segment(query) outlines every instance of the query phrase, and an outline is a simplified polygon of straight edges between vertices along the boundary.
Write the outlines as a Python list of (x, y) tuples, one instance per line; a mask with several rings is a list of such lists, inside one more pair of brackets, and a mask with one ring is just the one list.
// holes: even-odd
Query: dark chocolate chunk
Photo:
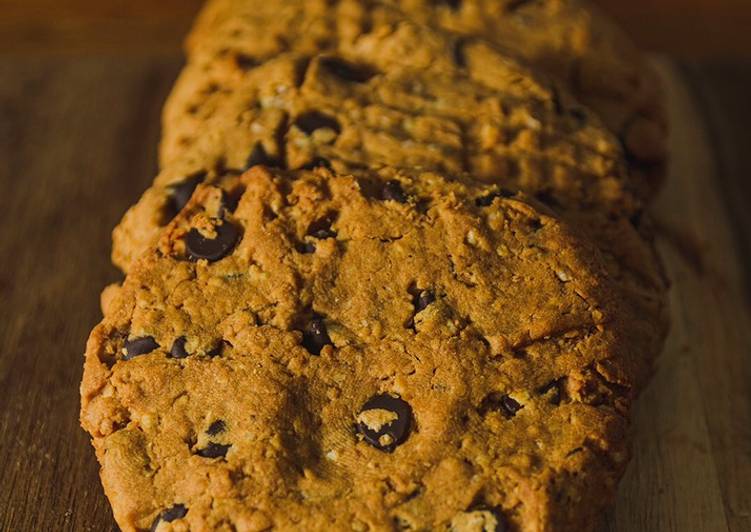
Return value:
[(384, 185), (382, 192), (382, 199), (395, 201), (399, 203), (406, 203), (407, 197), (404, 192), (399, 181), (393, 180), (388, 180)]
[(182, 518), (187, 514), (188, 510), (183, 504), (176, 504), (170, 508), (163, 511), (154, 521), (151, 526), (150, 532), (155, 532), (158, 526), (161, 521), (168, 522), (172, 522), (178, 519)]
[(294, 124), (305, 133), (309, 135), (318, 129), (327, 128), (334, 130), (338, 135), (341, 131), (341, 127), (338, 121), (333, 117), (317, 111), (311, 111), (301, 114), (295, 119)]
[(206, 433), (211, 436), (215, 436), (225, 431), (227, 426), (223, 420), (216, 420), (207, 429)]
[(168, 187), (169, 194), (167, 203), (165, 207), (165, 217), (168, 221), (172, 219), (183, 209), (190, 199), (197, 186), (204, 181), (207, 175), (206, 171), (202, 171), (196, 173), (177, 183), (173, 184)]
[(303, 336), (302, 345), (312, 354), (319, 355), (324, 346), (333, 344), (328, 334), (325, 323), (322, 317), (318, 316), (313, 316), (303, 329)]
[(187, 340), (187, 338), (183, 336), (176, 339), (173, 344), (170, 350), (170, 357), (178, 359), (186, 358), (189, 354), (185, 347)]
[(508, 395), (503, 395), (499, 393), (491, 393), (483, 399), (479, 409), (480, 413), (484, 415), (491, 411), (495, 411), (501, 413), (505, 417), (509, 419), (515, 416), (518, 411), (524, 407)]
[(197, 450), (196, 453), (199, 456), (205, 458), (216, 458), (225, 457), (228, 451), (232, 444), (226, 444), (226, 445), (213, 442), (210, 442), (205, 448)]
[(367, 443), (382, 451), (391, 453), (406, 440), (410, 432), (412, 421), (412, 410), (409, 404), (397, 396), (386, 393), (374, 396), (363, 405), (358, 416), (357, 429)]
[(419, 295), (415, 298), (414, 303), (415, 312), (420, 312), (436, 300), (435, 296), (433, 292), (429, 291), (421, 291)]
[(371, 68), (363, 65), (355, 64), (337, 57), (325, 57), (320, 60), (320, 64), (322, 68), (339, 78), (345, 81), (349, 81), (359, 83), (364, 83), (370, 80), (377, 73)]
[(138, 356), (147, 354), (159, 348), (159, 345), (152, 336), (147, 336), (125, 341), (125, 347), (126, 353), (124, 359), (129, 360)]
[(479, 207), (486, 207), (491, 206), (496, 198), (511, 198), (515, 195), (513, 191), (503, 188), (499, 191), (490, 193), (484, 196), (480, 197), (475, 200), (475, 204)]
[(206, 259), (211, 262), (217, 261), (226, 256), (234, 248), (240, 237), (240, 232), (237, 226), (227, 222), (221, 224), (213, 227), (217, 234), (216, 238), (210, 239), (205, 237), (195, 228), (188, 233), (185, 238), (185, 242), (188, 253), (188, 258), (192, 261), (196, 261), (200, 259)]
[(302, 254), (311, 254), (315, 253), (316, 249), (315, 244), (308, 242), (297, 243), (296, 247), (297, 251)]

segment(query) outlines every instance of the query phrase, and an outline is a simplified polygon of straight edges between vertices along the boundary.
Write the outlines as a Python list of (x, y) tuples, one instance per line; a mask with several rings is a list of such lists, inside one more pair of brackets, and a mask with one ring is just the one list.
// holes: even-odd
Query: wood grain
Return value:
[[(99, 484), (93, 451), (78, 424), (78, 391), (85, 337), (99, 318), (98, 293), (106, 283), (119, 279), (108, 259), (110, 229), (153, 176), (160, 106), (180, 64), (179, 57), (105, 55), (81, 57), (0, 56), (0, 331), (0, 531), (116, 530)], [(674, 286), (671, 294), (674, 326), (654, 379), (638, 404), (635, 415), (634, 460), (621, 487), (619, 499), (606, 528), (609, 532), (696, 531), (751, 531), (751, 318), (747, 299), (743, 298), (744, 271), (717, 181), (716, 153), (712, 151), (705, 124), (678, 71), (663, 65), (670, 97), (675, 161), (668, 185), (658, 204), (660, 243)]]

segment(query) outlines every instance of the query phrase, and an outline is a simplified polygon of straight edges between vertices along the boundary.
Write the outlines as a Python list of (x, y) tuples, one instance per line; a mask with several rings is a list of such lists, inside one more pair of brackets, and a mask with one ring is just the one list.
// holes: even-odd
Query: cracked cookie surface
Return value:
[[(139, 203), (128, 213), (114, 235), (113, 260), (124, 270), (142, 249), (153, 243), (172, 213), (175, 193), (197, 176), (208, 183), (228, 172), (241, 171), (256, 163), (295, 169), (325, 164), (340, 170), (385, 166), (416, 167), (453, 173), (465, 172), (514, 190), (521, 189), (552, 204), (601, 216), (603, 225), (613, 218), (629, 218), (642, 208), (626, 175), (625, 159), (619, 143), (598, 120), (556, 87), (479, 40), (463, 40), (459, 49), (454, 38), (399, 17), (388, 29), (358, 38), (341, 53), (302, 55), (295, 52), (283, 53), (246, 72), (238, 63), (237, 51), (205, 64), (209, 70), (186, 74), (185, 83), (197, 84), (216, 97), (200, 98), (179, 104), (181, 118), (166, 119), (171, 125), (162, 149), (170, 153), (169, 162)], [(215, 79), (233, 79), (229, 90)], [(393, 8), (382, 6), (392, 20)]]
[[(291, 0), (275, 3), (273, 10), (267, 3), (251, 0), (212, 0), (199, 18), (188, 42), (190, 64), (167, 105), (164, 122), (166, 137), (162, 152), (167, 160), (171, 152), (173, 129), (190, 119), (184, 111), (184, 103), (212, 97), (221, 91), (230, 90), (242, 73), (221, 67), (237, 56), (244, 72), (280, 53), (290, 51), (309, 54), (325, 51), (344, 51), (361, 41), (393, 32), (405, 15), (430, 27), (450, 32), (456, 42), (483, 38), (505, 52), (520, 58), (537, 70), (558, 81), (562, 87), (601, 116), (609, 128), (618, 135), (627, 152), (631, 177), (643, 198), (650, 198), (664, 177), (667, 129), (662, 91), (658, 80), (642, 55), (623, 32), (589, 2), (578, 0), (541, 0), (522, 2), (515, 0), (393, 0), (384, 2), (363, 0), (315, 0), (306, 2)], [(197, 81), (208, 69), (214, 73), (213, 87), (221, 90), (208, 92)]]
[(632, 339), (644, 319), (624, 304), (601, 253), (540, 203), (493, 185), (421, 171), (387, 170), (338, 175), (326, 169), (290, 172), (258, 168), (199, 186), (153, 247), (133, 265), (122, 288), (109, 300), (103, 322), (95, 328), (88, 342), (82, 386), (81, 422), (94, 440), (104, 486), (122, 530), (484, 530), (590, 530), (610, 498), (627, 459), (625, 436), (630, 400), (648, 373), (649, 360)]

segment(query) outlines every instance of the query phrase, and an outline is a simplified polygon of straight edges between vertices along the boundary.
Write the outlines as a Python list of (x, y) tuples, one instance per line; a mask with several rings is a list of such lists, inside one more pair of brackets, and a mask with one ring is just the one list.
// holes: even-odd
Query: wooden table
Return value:
[[(66, 54), (6, 52), (0, 54), (0, 314), (0, 531), (116, 530), (98, 480), (96, 463), (86, 435), (78, 426), (78, 391), (85, 337), (100, 317), (97, 297), (102, 286), (120, 278), (109, 262), (110, 230), (154, 176), (160, 106), (181, 64), (177, 51), (165, 48), (156, 53), (125, 53), (109, 49)], [(661, 68), (669, 90), (674, 130), (672, 142), (675, 158), (672, 175), (658, 205), (660, 245), (672, 279), (673, 330), (653, 381), (637, 405), (634, 427), (634, 460), (623, 483), (617, 506), (608, 519), (606, 531), (751, 531), (751, 318), (747, 280), (750, 218), (748, 172), (751, 71), (740, 67), (682, 68), (663, 62)]]

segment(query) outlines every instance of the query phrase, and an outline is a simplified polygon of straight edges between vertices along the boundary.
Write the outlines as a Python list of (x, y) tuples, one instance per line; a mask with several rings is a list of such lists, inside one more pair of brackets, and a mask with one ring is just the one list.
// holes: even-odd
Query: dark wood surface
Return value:
[[(53, 50), (57, 53), (89, 53), (93, 50), (126, 50), (130, 52), (147, 50), (151, 53), (167, 54), (177, 49), (186, 29), (203, 0), (0, 0), (0, 50), (21, 50), (46, 54)], [(620, 22), (643, 48), (687, 59), (729, 57), (751, 57), (751, 4), (748, 0), (593, 0)]]
[[(101, 287), (120, 278), (108, 259), (111, 229), (154, 175), (160, 107), (181, 64), (174, 43), (154, 48), (84, 47), (64, 53), (41, 46), (32, 50), (0, 49), (0, 480), (0, 531), (116, 531), (98, 480), (96, 462), (87, 438), (78, 425), (78, 391), (85, 339), (100, 317), (98, 298)], [(661, 247), (675, 284), (673, 295), (674, 329), (654, 382), (640, 402), (635, 415), (635, 457), (608, 525), (608, 531), (751, 531), (751, 325), (747, 274), (751, 247), (750, 186), (751, 65), (713, 63), (668, 70), (675, 131), (673, 146), (677, 163), (657, 211), (661, 234)], [(160, 21), (172, 28), (166, 7)], [(187, 24), (187, 15), (175, 24)]]

